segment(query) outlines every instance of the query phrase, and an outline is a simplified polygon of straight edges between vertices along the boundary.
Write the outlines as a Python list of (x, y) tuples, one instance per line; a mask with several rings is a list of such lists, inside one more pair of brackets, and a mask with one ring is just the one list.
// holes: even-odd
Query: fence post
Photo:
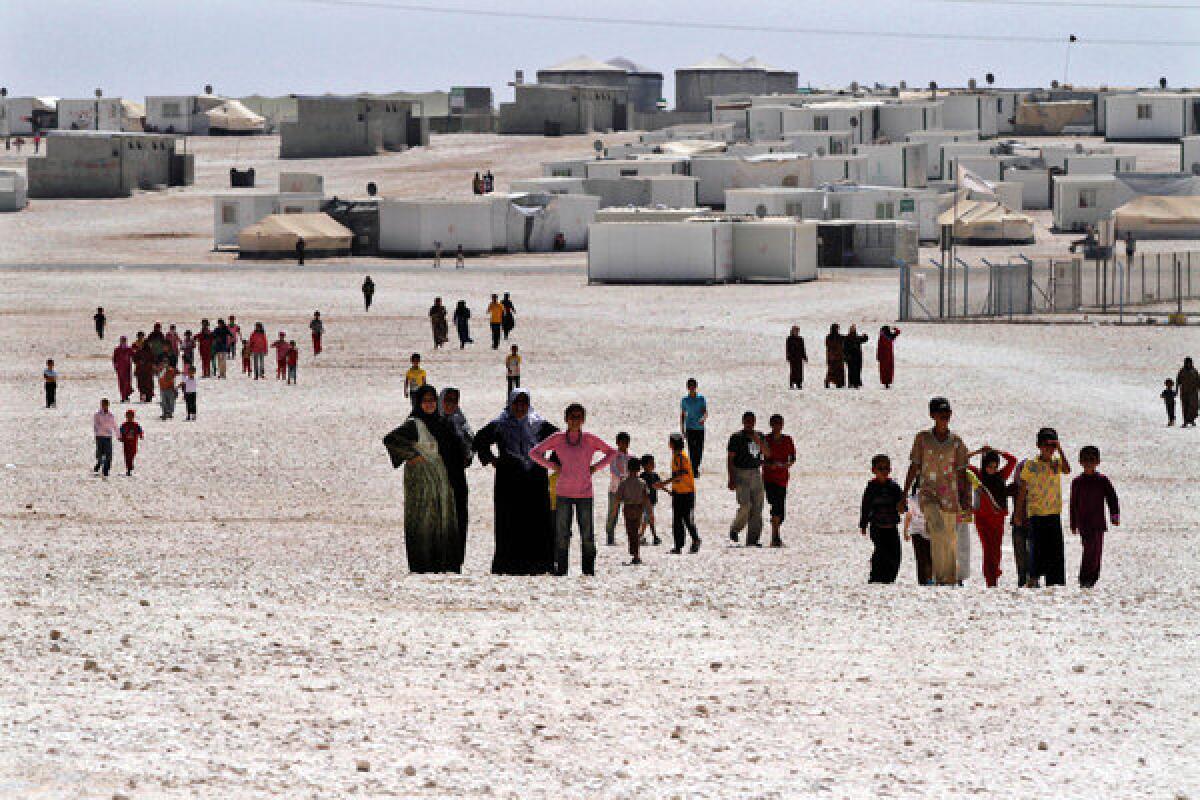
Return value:
[(898, 317), (900, 321), (907, 321), (907, 315), (908, 279), (908, 264), (902, 264), (900, 270), (900, 284)]
[(939, 296), (938, 311), (938, 315), (939, 319), (945, 319), (945, 262), (946, 258), (944, 254), (938, 265)]

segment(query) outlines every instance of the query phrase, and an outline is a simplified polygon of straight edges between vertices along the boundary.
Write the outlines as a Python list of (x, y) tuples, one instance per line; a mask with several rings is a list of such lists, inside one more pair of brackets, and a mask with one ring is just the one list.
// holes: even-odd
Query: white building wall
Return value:
[(1174, 140), (1193, 132), (1193, 123), (1188, 117), (1194, 98), (1184, 95), (1148, 94), (1129, 94), (1105, 97), (1105, 135), (1108, 140)]

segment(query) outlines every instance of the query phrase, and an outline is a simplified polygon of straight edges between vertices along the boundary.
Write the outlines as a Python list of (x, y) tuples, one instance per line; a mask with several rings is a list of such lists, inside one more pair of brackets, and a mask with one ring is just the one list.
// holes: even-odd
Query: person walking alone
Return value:
[(322, 351), (322, 338), (324, 330), (324, 323), (321, 318), (320, 311), (314, 311), (313, 319), (310, 321), (309, 325), (312, 337), (313, 351), (313, 357), (318, 356)]
[(368, 274), (362, 284), (361, 289), (363, 296), (365, 309), (368, 313), (372, 304), (375, 291), (375, 284)]
[(501, 301), (503, 308), (503, 312), (501, 322), (503, 337), (506, 342), (515, 327), (515, 320), (516, 310), (509, 293), (505, 292)]
[(708, 416), (706, 401), (703, 395), (698, 394), (698, 383), (695, 378), (689, 378), (686, 382), (687, 393), (681, 400), (680, 424), (681, 432), (686, 441), (694, 478), (699, 476), (705, 441), (705, 426)]
[(465, 349), (466, 344), (473, 343), (470, 335), (469, 326), (469, 321), (471, 316), (471, 312), (465, 300), (459, 300), (453, 313), (453, 319), (460, 342), (460, 349)]
[(498, 294), (492, 294), (487, 310), (491, 335), (492, 349), (497, 350), (500, 344), (503, 318), (504, 314), (504, 307), (499, 301)]
[(747, 529), (746, 547), (759, 547), (763, 524), (763, 510), (765, 493), (761, 469), (764, 456), (770, 454), (761, 434), (755, 430), (756, 416), (752, 411), (745, 411), (742, 417), (743, 429), (731, 435), (727, 448), (728, 490), (735, 492), (738, 508), (729, 533), (732, 542), (738, 542), (740, 531)]
[(98, 338), (102, 340), (104, 338), (104, 334), (106, 323), (106, 316), (103, 307), (98, 307), (96, 312), (93, 316), (95, 328)]
[(804, 378), (804, 365), (807, 361), (804, 339), (800, 335), (798, 326), (793, 326), (786, 342), (786, 359), (789, 365), (789, 389), (802, 389)]
[(880, 328), (877, 342), (876, 357), (878, 362), (880, 381), (885, 389), (889, 389), (894, 381), (894, 341), (900, 334), (900, 328), (885, 325)]

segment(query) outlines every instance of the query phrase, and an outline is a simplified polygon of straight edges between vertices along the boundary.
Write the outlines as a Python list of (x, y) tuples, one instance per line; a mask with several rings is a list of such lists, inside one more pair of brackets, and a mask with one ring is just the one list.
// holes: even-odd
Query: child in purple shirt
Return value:
[(1100, 571), (1104, 536), (1106, 529), (1105, 508), (1106, 504), (1113, 526), (1119, 526), (1120, 521), (1118, 497), (1108, 477), (1098, 472), (1097, 467), (1100, 461), (1100, 450), (1094, 446), (1087, 446), (1081, 449), (1079, 457), (1083, 472), (1072, 481), (1070, 495), (1070, 530), (1081, 537), (1083, 548), (1079, 577), (1081, 588), (1092, 588), (1098, 580)]

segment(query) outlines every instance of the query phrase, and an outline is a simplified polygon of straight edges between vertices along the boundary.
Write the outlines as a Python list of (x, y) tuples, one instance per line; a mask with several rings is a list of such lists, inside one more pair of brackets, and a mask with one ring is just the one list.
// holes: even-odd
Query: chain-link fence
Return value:
[(929, 265), (905, 265), (900, 269), (899, 316), (901, 320), (939, 320), (959, 318), (1000, 318), (1034, 314), (1075, 313), (1161, 306), (1164, 311), (1181, 310), (1183, 301), (1200, 299), (1200, 251), (1136, 254), (1132, 260), (1087, 261), (1077, 256), (1033, 260), (1019, 256), (1001, 264), (984, 259), (973, 265), (960, 259), (930, 260)]

